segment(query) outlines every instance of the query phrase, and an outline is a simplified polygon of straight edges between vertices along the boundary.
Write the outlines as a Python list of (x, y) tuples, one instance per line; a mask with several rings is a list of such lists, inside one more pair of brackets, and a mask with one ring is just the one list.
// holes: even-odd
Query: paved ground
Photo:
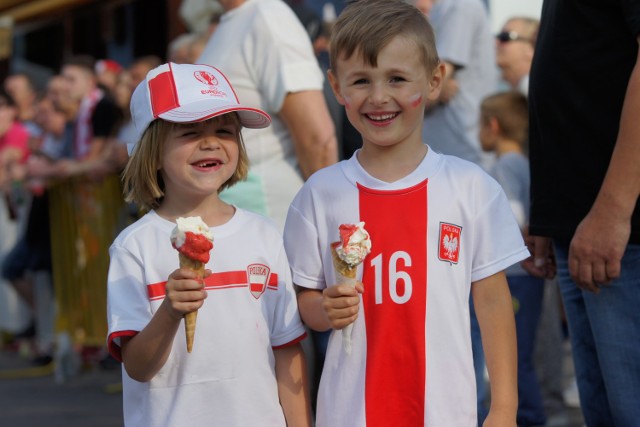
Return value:
[(61, 383), (56, 381), (52, 365), (41, 368), (34, 368), (15, 352), (3, 351), (0, 355), (0, 416), (0, 426), (55, 427), (123, 427), (121, 384), (121, 376), (119, 367), (108, 370), (93, 366), (73, 377), (67, 379)]
[[(57, 427), (123, 427), (120, 368), (104, 369), (98, 365), (90, 366), (82, 372), (61, 382), (56, 380), (52, 366), (41, 368), (32, 368), (28, 362), (14, 351), (0, 350), (0, 426)], [(547, 427), (582, 427), (583, 424), (579, 409), (565, 408), (550, 417)]]

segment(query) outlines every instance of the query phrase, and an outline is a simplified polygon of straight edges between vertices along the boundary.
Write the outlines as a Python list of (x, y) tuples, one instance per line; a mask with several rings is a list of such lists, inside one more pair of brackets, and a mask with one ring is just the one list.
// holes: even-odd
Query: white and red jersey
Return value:
[(475, 164), (430, 151), (415, 171), (399, 181), (388, 183), (372, 178), (358, 163), (356, 156), (313, 174), (295, 198), (288, 214), (285, 231), (285, 243), (295, 284), (319, 290), (337, 283), (329, 246), (337, 240), (339, 224), (364, 222), (372, 243), (371, 251), (359, 268), (358, 275), (364, 285), (359, 316), (355, 322), (351, 356), (344, 351), (340, 333), (331, 334), (318, 396), (317, 427), (402, 426), (475, 426), (477, 422), (475, 381), (470, 339), (469, 298), (471, 283), (492, 275), (529, 256), (520, 232), (501, 187)]
[[(184, 327), (178, 329), (169, 358), (163, 367), (151, 381), (143, 383), (131, 379), (123, 368), (123, 395), (125, 426), (234, 426), (243, 427), (252, 425), (285, 427), (285, 420), (279, 401), (275, 370), (273, 349), (300, 341), (306, 333), (299, 317), (288, 264), (280, 234), (270, 220), (238, 208), (233, 218), (223, 226), (210, 228), (214, 238), (214, 247), (206, 267), (214, 273), (204, 281), (209, 294), (198, 313), (193, 352), (187, 354)], [(170, 244), (170, 234), (175, 225), (152, 211), (120, 233), (110, 248), (111, 259), (108, 280), (108, 297), (109, 349), (116, 358), (120, 357), (119, 337), (135, 335), (146, 326), (164, 299), (166, 282), (170, 273), (179, 267), (178, 253)]]

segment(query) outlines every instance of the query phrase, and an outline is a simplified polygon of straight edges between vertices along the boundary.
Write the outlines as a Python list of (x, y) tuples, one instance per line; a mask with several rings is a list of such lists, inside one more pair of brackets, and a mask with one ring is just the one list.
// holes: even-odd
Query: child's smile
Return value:
[(234, 173), (238, 163), (239, 153), (238, 129), (235, 124), (216, 119), (203, 122), (184, 125), (177, 125), (167, 139), (161, 168), (168, 194), (171, 188), (182, 194), (199, 194), (205, 197), (216, 194), (221, 187)]
[(396, 36), (378, 53), (376, 66), (366, 63), (358, 51), (348, 58), (339, 58), (336, 69), (329, 77), (339, 102), (344, 105), (350, 121), (362, 135), (364, 145), (370, 144), (382, 146), (391, 146), (407, 141), (422, 144), (421, 130), (426, 100), (437, 96), (437, 91), (427, 71), (414, 41), (404, 36)]

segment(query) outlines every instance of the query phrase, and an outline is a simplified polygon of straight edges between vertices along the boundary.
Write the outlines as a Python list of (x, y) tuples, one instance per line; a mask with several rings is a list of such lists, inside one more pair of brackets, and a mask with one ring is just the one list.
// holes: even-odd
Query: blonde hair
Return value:
[[(164, 144), (171, 131), (182, 124), (158, 119), (151, 123), (136, 146), (123, 172), (122, 176), (124, 197), (127, 202), (135, 203), (143, 211), (147, 211), (158, 207), (164, 197), (164, 185), (160, 170)], [(236, 126), (239, 151), (238, 163), (234, 174), (219, 188), (218, 192), (230, 187), (238, 182), (246, 179), (249, 167), (249, 163), (241, 133), (241, 125), (237, 113), (229, 113), (206, 120), (203, 124), (210, 121), (221, 122), (227, 124), (231, 123)]]
[(488, 96), (482, 101), (480, 109), (482, 121), (485, 121), (495, 117), (500, 128), (499, 133), (505, 138), (516, 141), (518, 141), (524, 149), (528, 138), (528, 106), (527, 99), (522, 93), (514, 91), (507, 91)]
[(414, 41), (421, 56), (426, 70), (431, 73), (439, 63), (439, 59), (435, 44), (435, 38), (433, 30), (425, 15), (414, 6), (406, 3), (402, 0), (359, 0), (350, 2), (339, 16), (333, 27), (330, 45), (330, 63), (333, 71), (337, 73), (337, 60), (341, 58), (348, 59), (354, 54), (360, 55), (367, 65), (377, 67), (377, 58), (381, 50), (397, 36), (404, 36)]

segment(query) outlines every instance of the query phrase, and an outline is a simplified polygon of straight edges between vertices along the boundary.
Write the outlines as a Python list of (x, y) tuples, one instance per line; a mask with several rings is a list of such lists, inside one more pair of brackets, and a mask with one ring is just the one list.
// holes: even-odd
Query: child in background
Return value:
[[(530, 175), (529, 174), (529, 161), (525, 154), (525, 149), (528, 132), (528, 107), (526, 97), (521, 93), (513, 91), (495, 94), (485, 98), (481, 104), (481, 112), (479, 137), (483, 151), (495, 153), (497, 159), (490, 173), (501, 185), (505, 193), (520, 227), (523, 232), (528, 224)], [(545, 425), (546, 420), (541, 393), (533, 363), (534, 346), (537, 327), (542, 308), (544, 279), (531, 276), (518, 263), (506, 269), (508, 285), (512, 295), (516, 322), (518, 361), (518, 388), (519, 398), (517, 420), (519, 426)]]
[[(317, 172), (305, 184), (290, 207), (285, 228), (285, 243), (295, 283), (299, 288), (298, 299), (302, 320), (315, 330), (341, 329), (354, 322), (352, 354), (344, 352), (340, 333), (331, 334), (320, 386), (317, 408), (317, 427), (356, 426), (477, 426), (476, 388), (470, 341), (469, 295), (472, 294), (483, 338), (491, 384), (491, 408), (484, 426), (515, 426), (517, 404), (516, 341), (512, 303), (503, 270), (529, 255), (502, 188), (479, 167), (466, 161), (434, 152), (421, 140), (425, 106), (438, 97), (445, 69), (438, 59), (431, 26), (419, 10), (401, 0), (364, 0), (348, 4), (338, 19), (332, 32), (330, 83), (339, 102), (345, 106), (348, 119), (362, 136), (362, 147), (351, 158)], [(373, 245), (362, 265), (356, 288), (337, 284), (330, 244), (337, 239), (339, 224), (352, 224), (364, 221)]]
[[(180, 65), (168, 63), (151, 70), (132, 95), (131, 106), (133, 120), (141, 138), (133, 150), (123, 176), (126, 200), (150, 211), (116, 238), (110, 249), (111, 260), (108, 279), (109, 348), (112, 355), (123, 362), (124, 416), (126, 426), (310, 426), (310, 408), (307, 395), (304, 359), (299, 341), (306, 335), (298, 313), (288, 264), (280, 234), (269, 220), (221, 201), (218, 196), (220, 191), (246, 177), (248, 162), (240, 132), (242, 127), (259, 128), (270, 125), (270, 117), (260, 110), (240, 105), (227, 78), (216, 68), (204, 65)], [(201, 216), (215, 238), (204, 281), (195, 280), (194, 271), (178, 268), (178, 256), (169, 239), (177, 217)], [(194, 352), (187, 354), (182, 318), (185, 314), (199, 309)], [(257, 264), (261, 266), (262, 282), (248, 284), (249, 269)]]

